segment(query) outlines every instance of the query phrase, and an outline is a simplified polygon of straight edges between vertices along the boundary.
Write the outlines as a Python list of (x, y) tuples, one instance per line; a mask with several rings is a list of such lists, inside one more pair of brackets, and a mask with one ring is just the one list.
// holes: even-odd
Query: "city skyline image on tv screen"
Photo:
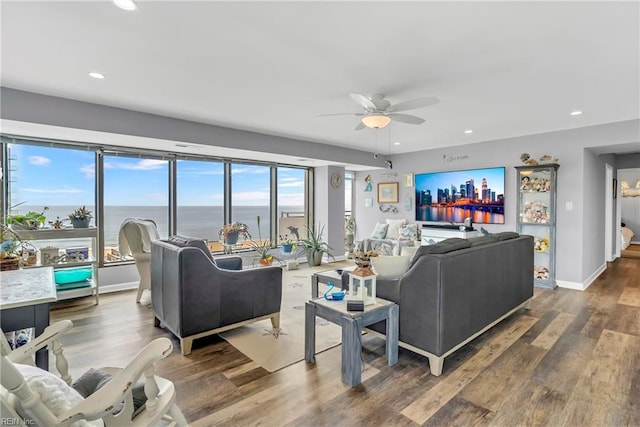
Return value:
[(504, 224), (504, 201), (505, 167), (500, 167), (490, 168), (416, 174), (415, 179), (416, 220), (421, 221), (461, 223), (468, 217), (472, 218), (472, 223), (499, 224)]

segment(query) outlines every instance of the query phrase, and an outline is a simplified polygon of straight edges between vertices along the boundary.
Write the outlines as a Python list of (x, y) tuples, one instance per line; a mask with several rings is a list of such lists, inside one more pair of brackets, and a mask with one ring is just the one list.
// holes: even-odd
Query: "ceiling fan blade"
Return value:
[(315, 115), (315, 117), (324, 117), (332, 116), (351, 115), (359, 115), (362, 113), (331, 113), (329, 114), (323, 114)]
[(391, 113), (387, 115), (392, 118), (392, 120), (399, 122), (411, 124), (421, 124), (425, 122), (425, 120), (419, 117), (407, 114), (397, 113)]
[(365, 110), (370, 111), (375, 111), (377, 108), (375, 104), (367, 97), (361, 94), (353, 93), (349, 93), (350, 97), (357, 103), (362, 106)]
[(366, 127), (362, 121), (361, 120), (355, 128), (356, 131), (364, 129)]
[(410, 110), (424, 107), (436, 104), (440, 102), (438, 97), (425, 97), (423, 98), (419, 98), (402, 102), (396, 104), (391, 106), (387, 111), (392, 112), (390, 111), (397, 112), (406, 111)]

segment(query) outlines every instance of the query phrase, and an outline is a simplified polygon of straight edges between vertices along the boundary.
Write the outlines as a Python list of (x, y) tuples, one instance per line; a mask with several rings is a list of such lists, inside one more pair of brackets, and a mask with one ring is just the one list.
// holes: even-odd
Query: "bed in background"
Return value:
[(632, 239), (635, 234), (634, 234), (632, 230), (627, 227), (623, 224), (622, 225), (620, 231), (622, 245), (621, 249), (624, 250), (629, 246)]

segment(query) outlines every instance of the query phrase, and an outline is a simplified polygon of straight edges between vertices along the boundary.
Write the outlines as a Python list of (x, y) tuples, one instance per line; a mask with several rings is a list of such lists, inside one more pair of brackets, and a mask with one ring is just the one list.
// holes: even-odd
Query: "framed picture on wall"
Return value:
[(378, 193), (378, 203), (399, 203), (399, 182), (388, 182), (386, 183), (379, 183), (377, 187)]

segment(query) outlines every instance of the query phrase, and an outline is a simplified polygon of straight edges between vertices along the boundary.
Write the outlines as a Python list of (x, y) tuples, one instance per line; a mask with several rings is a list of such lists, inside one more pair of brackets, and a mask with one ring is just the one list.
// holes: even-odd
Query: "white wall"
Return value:
[[(598, 224), (598, 233), (586, 233), (586, 223), (591, 228), (592, 220), (585, 218), (593, 212), (592, 193), (584, 194), (594, 189), (585, 186), (584, 180), (590, 183), (597, 181), (599, 176), (590, 177), (595, 166), (602, 165), (602, 171), (593, 172), (603, 176), (599, 182), (600, 200), (604, 197), (604, 168), (602, 160), (596, 160), (594, 154), (590, 153), (586, 162), (585, 148), (634, 143), (640, 139), (638, 132), (639, 120), (628, 121), (480, 143), (392, 156), (396, 176), (391, 179), (380, 175), (389, 172), (382, 169), (356, 173), (356, 193), (358, 238), (368, 235), (376, 223), (390, 217), (414, 220), (414, 211), (406, 212), (399, 203), (399, 214), (381, 213), (375, 202), (375, 184), (384, 181), (401, 181), (404, 173), (432, 172), (501, 166), (506, 166), (505, 205), (505, 225), (483, 225), (490, 231), (511, 231), (516, 229), (516, 172), (514, 167), (522, 164), (519, 158), (524, 151), (537, 159), (544, 154), (552, 155), (559, 159), (558, 180), (558, 194), (556, 278), (581, 288), (602, 263), (604, 248), (604, 206), (600, 203), (602, 221)], [(374, 180), (374, 208), (364, 208), (364, 199), (370, 193), (364, 193), (364, 177), (370, 173)], [(400, 201), (407, 190), (413, 192), (412, 188), (401, 187)], [(573, 210), (566, 210), (567, 202), (573, 203)]]
[(344, 167), (333, 166), (315, 167), (314, 180), (315, 218), (315, 223), (314, 227), (324, 226), (324, 240), (332, 248), (331, 253), (337, 260), (344, 258), (344, 218), (345, 206), (344, 181), (339, 188), (333, 188), (330, 184), (331, 178), (333, 174), (338, 174), (344, 177)]

